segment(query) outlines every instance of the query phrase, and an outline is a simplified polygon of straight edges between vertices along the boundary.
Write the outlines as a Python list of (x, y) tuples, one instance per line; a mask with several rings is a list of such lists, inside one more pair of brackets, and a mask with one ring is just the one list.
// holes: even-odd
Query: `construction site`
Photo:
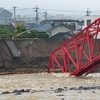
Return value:
[(45, 39), (41, 39), (19, 40), (13, 40), (8, 38), (2, 37), (1, 36), (0, 45), (0, 74), (1, 74), (0, 78), (1, 82), (0, 83), (0, 87), (1, 93), (0, 100), (96, 100), (100, 97), (99, 92), (100, 94), (100, 78), (99, 80), (100, 75), (100, 71), (99, 67), (100, 61), (100, 41), (97, 37), (99, 36), (100, 32), (100, 18), (99, 18), (75, 35), (69, 39), (67, 40), (61, 40)]

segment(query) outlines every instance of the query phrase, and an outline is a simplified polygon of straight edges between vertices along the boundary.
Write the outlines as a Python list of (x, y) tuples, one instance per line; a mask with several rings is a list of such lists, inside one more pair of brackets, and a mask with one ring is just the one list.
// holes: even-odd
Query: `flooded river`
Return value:
[[(35, 74), (19, 74), (1, 75), (0, 78), (0, 100), (98, 100), (100, 97), (100, 90), (99, 88), (94, 89), (80, 90), (74, 90), (76, 89), (71, 90), (70, 88), (75, 87), (73, 88), (78, 88), (83, 86), (84, 87), (93, 87), (100, 86), (100, 73), (89, 74), (88, 76), (84, 77), (70, 77), (69, 74), (57, 73), (37, 73)], [(28, 92), (22, 93), (19, 95), (14, 94), (16, 93), (12, 93), (15, 90), (20, 90), (23, 89), (30, 89), (30, 91)], [(5, 91), (9, 91), (10, 93), (8, 94), (3, 94), (1, 93)], [(58, 88), (62, 89), (64, 91), (57, 91)]]

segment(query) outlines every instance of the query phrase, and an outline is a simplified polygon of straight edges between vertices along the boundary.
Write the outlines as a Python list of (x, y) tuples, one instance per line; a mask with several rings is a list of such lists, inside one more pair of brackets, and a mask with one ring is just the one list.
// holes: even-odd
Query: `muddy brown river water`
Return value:
[[(56, 92), (54, 91), (58, 88), (66, 88), (74, 87), (78, 88), (80, 86), (89, 87), (96, 86), (100, 86), (100, 73), (89, 74), (88, 76), (84, 77), (73, 77), (75, 76), (70, 77), (68, 73), (67, 74), (59, 73), (37, 73), (35, 74), (19, 74), (1, 75), (0, 78), (0, 100), (99, 100), (100, 98), (100, 89), (88, 90), (65, 90), (60, 92)], [(26, 89), (30, 89), (30, 92), (26, 93), (21, 93), (21, 95), (15, 95), (12, 91), (16, 89), (17, 90)], [(1, 93), (5, 91), (8, 91), (12, 93), (9, 94), (3, 94)]]

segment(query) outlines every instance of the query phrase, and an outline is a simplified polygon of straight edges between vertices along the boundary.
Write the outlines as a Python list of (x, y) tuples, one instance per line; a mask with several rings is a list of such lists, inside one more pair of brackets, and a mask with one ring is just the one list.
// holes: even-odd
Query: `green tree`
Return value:
[(15, 29), (17, 33), (17, 34), (22, 32), (26, 31), (26, 29), (24, 25), (20, 26), (19, 24)]
[(7, 25), (1, 25), (0, 28), (0, 36), (11, 37), (12, 37), (13, 33), (12, 33), (10, 29), (9, 31), (9, 26)]

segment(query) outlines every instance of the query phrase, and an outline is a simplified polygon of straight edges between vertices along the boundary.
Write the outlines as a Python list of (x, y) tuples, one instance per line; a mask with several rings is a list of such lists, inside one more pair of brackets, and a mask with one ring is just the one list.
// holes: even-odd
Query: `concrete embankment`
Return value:
[[(31, 39), (29, 40), (13, 40), (14, 43), (17, 48), (21, 54), (21, 58), (15, 59), (12, 54), (5, 42), (4, 40), (0, 40), (0, 69), (5, 70), (12, 69), (18, 67), (18, 68), (27, 67), (33, 67), (38, 68), (39, 66), (39, 68), (47, 65), (49, 57), (50, 52), (51, 52), (65, 42), (67, 40), (58, 40), (42, 39)], [(31, 68), (30, 70), (32, 70)]]
[[(32, 39), (28, 40), (13, 40), (13, 42), (18, 50), (21, 54), (21, 58), (14, 58), (10, 50), (4, 40), (0, 40), (0, 72), (12, 72), (13, 70), (13, 73), (24, 73), (37, 72), (41, 72), (46, 71), (45, 69), (47, 68), (48, 60), (49, 62), (49, 57), (50, 53), (66, 41), (67, 40), (60, 40), (44, 39)], [(85, 47), (85, 51), (87, 52), (87, 47)], [(85, 58), (83, 58), (83, 62), (85, 62)], [(97, 72), (100, 70), (98, 69), (95, 71)], [(95, 50), (95, 54), (97, 51), (98, 50)], [(98, 45), (95, 46), (98, 47)], [(73, 57), (75, 56), (74, 54)], [(99, 41), (98, 39), (97, 41)]]

